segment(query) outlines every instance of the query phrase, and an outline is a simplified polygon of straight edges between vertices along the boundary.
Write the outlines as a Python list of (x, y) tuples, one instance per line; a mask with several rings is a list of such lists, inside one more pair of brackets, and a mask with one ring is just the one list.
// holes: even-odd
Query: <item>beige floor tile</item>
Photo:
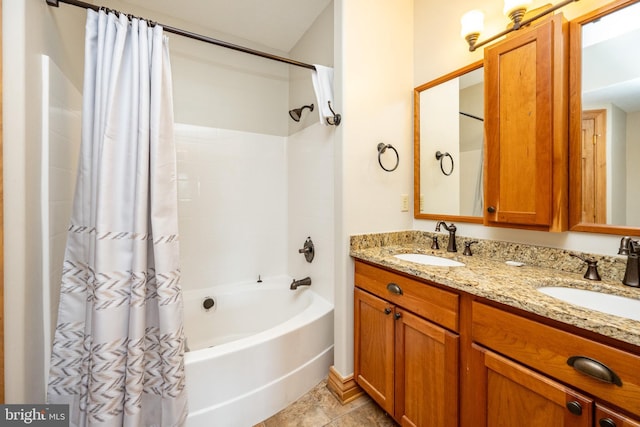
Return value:
[(315, 398), (309, 393), (272, 417), (264, 421), (264, 427), (321, 427), (331, 422), (331, 418), (319, 407)]
[(366, 395), (344, 405), (328, 390), (326, 378), (306, 394), (295, 402), (280, 412), (254, 427), (377, 427), (398, 427), (391, 417), (387, 416), (381, 408)]
[(393, 419), (386, 414), (373, 402), (369, 402), (357, 408), (332, 421), (326, 427), (361, 427), (365, 426), (370, 427), (397, 427), (398, 425)]

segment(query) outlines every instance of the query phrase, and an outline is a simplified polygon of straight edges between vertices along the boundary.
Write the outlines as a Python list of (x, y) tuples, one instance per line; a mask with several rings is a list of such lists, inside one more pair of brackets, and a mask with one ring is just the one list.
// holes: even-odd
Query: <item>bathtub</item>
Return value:
[[(324, 378), (333, 362), (333, 305), (313, 291), (313, 287), (301, 287), (294, 291), (289, 289), (291, 277), (281, 276), (255, 282), (220, 286), (184, 292), (185, 322), (188, 351), (185, 356), (185, 370), (189, 404), (187, 427), (239, 427), (252, 426), (276, 413), (304, 394)], [(208, 298), (215, 304), (206, 310), (203, 303)]]

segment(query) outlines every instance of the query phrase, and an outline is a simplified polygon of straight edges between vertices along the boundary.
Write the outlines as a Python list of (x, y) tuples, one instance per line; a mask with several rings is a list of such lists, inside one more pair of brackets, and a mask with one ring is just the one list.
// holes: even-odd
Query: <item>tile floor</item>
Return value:
[(387, 416), (381, 408), (366, 395), (346, 404), (342, 405), (326, 387), (327, 381), (325, 379), (306, 394), (283, 410), (253, 427), (360, 427), (364, 426), (371, 427), (394, 427), (398, 426), (391, 417)]

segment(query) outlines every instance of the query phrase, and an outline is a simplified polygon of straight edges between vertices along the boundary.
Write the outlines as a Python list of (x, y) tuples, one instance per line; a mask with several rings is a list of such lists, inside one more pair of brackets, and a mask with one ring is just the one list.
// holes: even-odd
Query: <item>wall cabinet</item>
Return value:
[(485, 49), (485, 153), (484, 173), (485, 181), (484, 224), (492, 226), (526, 228), (539, 230), (562, 231), (568, 228), (568, 74), (567, 25), (561, 13), (535, 26), (513, 33), (503, 41), (493, 44)]
[[(434, 317), (454, 320), (453, 324), (457, 325), (457, 295), (412, 280), (362, 263), (356, 263), (356, 287), (354, 291), (355, 369), (354, 375), (357, 382), (381, 407), (403, 426), (458, 426), (458, 335), (431, 321), (425, 312), (425, 306), (431, 306), (435, 312)], [(410, 311), (407, 307), (421, 306), (422, 316)], [(451, 311), (456, 313), (455, 320), (451, 316)], [(444, 304), (442, 308), (438, 308), (439, 301)]]

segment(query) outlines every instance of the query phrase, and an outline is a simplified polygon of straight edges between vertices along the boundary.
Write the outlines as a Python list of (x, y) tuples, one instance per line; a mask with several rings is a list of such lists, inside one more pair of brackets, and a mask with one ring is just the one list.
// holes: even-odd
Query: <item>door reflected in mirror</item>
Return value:
[(637, 53), (637, 43), (640, 37), (640, 3), (635, 0), (625, 2), (617, 1), (571, 22), (570, 83), (575, 89), (571, 91), (573, 97), (570, 101), (571, 149), (570, 183), (571, 199), (570, 214), (572, 230), (622, 234), (632, 234), (640, 224), (640, 199), (637, 187), (640, 182), (640, 76), (640, 57)]
[(482, 206), (484, 111), (484, 80), (482, 62), (480, 61), (414, 89), (414, 201), (414, 217), (424, 219), (454, 219), (458, 221), (482, 223)]

